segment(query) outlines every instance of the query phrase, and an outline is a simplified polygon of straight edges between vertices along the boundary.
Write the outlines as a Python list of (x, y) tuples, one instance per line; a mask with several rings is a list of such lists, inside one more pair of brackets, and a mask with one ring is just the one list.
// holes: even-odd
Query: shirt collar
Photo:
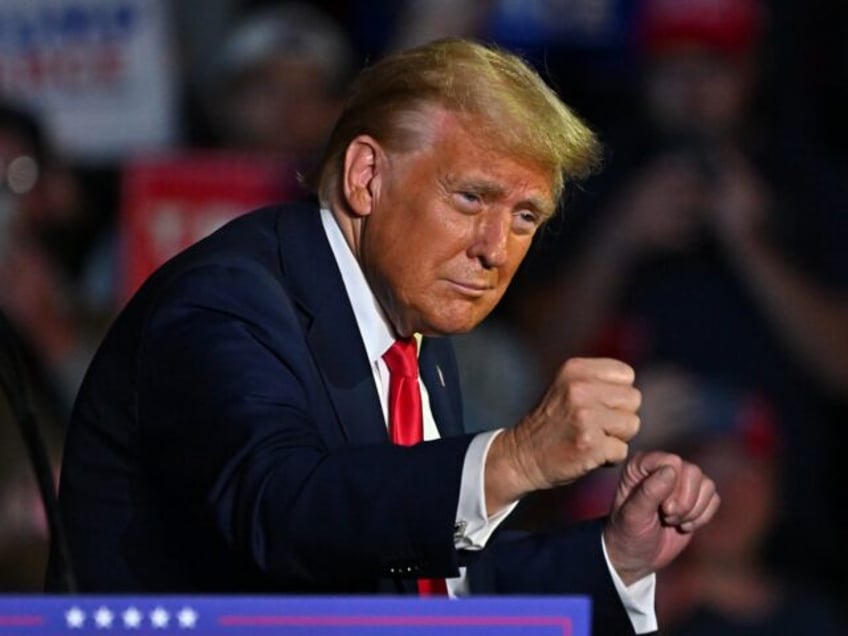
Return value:
[(330, 210), (322, 206), (320, 211), (322, 224), (333, 254), (341, 274), (344, 286), (351, 304), (353, 311), (369, 360), (373, 362), (379, 360), (396, 339), (389, 322), (368, 283), (334, 216)]

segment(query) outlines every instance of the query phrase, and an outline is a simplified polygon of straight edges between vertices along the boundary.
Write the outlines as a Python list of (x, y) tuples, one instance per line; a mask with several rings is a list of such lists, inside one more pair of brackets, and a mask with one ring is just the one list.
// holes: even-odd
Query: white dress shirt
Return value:
[[(357, 261), (331, 212), (322, 206), (321, 221), (342, 277), (371, 366), (385, 421), (388, 426), (389, 371), (382, 357), (396, 339), (382, 308), (373, 294)], [(469, 446), (464, 461), (456, 520), (455, 544), (457, 548), (469, 550), (482, 550), (491, 535), (512, 511), (517, 503), (488, 517), (485, 506), (484, 477), (485, 460), (491, 443), (501, 431), (497, 430), (477, 434)], [(651, 575), (627, 587), (609, 562), (605, 546), (601, 538), (604, 555), (615, 585), (637, 634), (657, 630), (654, 608), (655, 576)], [(422, 405), (424, 440), (439, 439), (439, 432), (431, 411), (426, 387), (419, 377)], [(450, 597), (467, 596), (468, 590), (465, 569), (461, 568), (459, 577), (445, 579)]]

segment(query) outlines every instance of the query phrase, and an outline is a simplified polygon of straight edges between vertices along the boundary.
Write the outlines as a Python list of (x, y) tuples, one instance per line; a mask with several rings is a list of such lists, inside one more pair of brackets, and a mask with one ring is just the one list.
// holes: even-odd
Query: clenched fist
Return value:
[(629, 460), (622, 473), (610, 516), (604, 531), (604, 540), (610, 560), (624, 582), (628, 585), (660, 569), (672, 561), (689, 543), (692, 533), (710, 521), (719, 507), (720, 501), (714, 482), (695, 465), (685, 461), (676, 455), (656, 451), (637, 454)]
[(531, 492), (570, 483), (600, 466), (622, 462), (627, 458), (628, 443), (638, 432), (640, 423), (637, 411), (641, 402), (640, 392), (634, 386), (634, 370), (620, 361), (609, 359), (584, 359), (574, 358), (565, 363), (538, 406), (514, 428), (506, 430), (495, 439), (487, 457), (485, 478), (487, 511), (492, 514)]

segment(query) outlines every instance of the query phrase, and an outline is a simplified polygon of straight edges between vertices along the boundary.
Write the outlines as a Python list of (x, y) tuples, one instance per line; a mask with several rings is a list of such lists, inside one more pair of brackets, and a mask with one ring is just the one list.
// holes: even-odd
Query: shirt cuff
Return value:
[(464, 460), (454, 532), (454, 540), (456, 549), (473, 550), (482, 550), (493, 533), (513, 510), (518, 501), (489, 517), (486, 512), (484, 473), (487, 454), (493, 441), (503, 430), (499, 429), (478, 434), (472, 440), (467, 450)]
[(655, 609), (656, 575), (652, 574), (641, 579), (628, 586), (624, 584), (611, 562), (602, 536), (601, 538), (603, 553), (615, 587), (626, 611), (636, 634), (643, 634), (658, 631), (658, 626)]

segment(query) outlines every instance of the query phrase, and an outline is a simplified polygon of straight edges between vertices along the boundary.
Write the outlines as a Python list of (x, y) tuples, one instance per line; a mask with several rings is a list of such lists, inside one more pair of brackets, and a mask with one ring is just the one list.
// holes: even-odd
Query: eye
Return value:
[(538, 214), (530, 210), (517, 210), (514, 215), (514, 220), (513, 227), (517, 234), (533, 234), (540, 224), (540, 218)]
[(482, 197), (478, 194), (468, 191), (458, 191), (453, 196), (456, 205), (463, 211), (476, 211), (483, 203)]

